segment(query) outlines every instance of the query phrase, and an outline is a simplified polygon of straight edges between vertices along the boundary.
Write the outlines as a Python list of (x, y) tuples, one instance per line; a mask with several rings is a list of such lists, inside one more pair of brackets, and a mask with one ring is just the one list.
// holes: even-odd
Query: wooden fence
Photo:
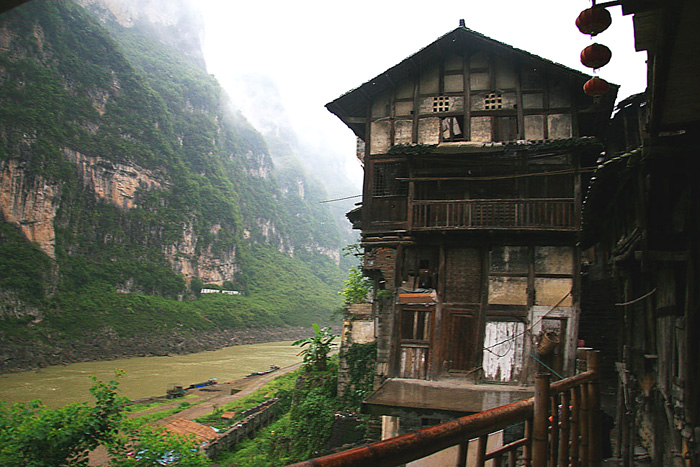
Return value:
[[(453, 446), (460, 446), (455, 466), (462, 467), (467, 466), (467, 453), (470, 440), (477, 440), (475, 462), (469, 466), (483, 467), (487, 461), (493, 459), (497, 465), (544, 467), (564, 466), (599, 467), (601, 462), (601, 417), (597, 351), (586, 350), (586, 371), (572, 377), (550, 384), (549, 374), (541, 373), (536, 376), (535, 397), (454, 420), (366, 446), (295, 464), (290, 467), (384, 467), (397, 466), (420, 459)], [(523, 437), (491, 451), (487, 449), (488, 435), (524, 422), (525, 426)]]

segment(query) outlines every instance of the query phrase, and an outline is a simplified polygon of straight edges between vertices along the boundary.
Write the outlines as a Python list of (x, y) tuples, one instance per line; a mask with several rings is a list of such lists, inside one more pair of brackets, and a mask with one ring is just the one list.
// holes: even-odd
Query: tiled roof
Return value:
[(196, 422), (182, 418), (178, 418), (164, 425), (164, 428), (173, 433), (185, 435), (193, 434), (198, 441), (204, 443), (202, 442), (210, 441), (217, 438), (218, 435), (214, 429), (208, 426), (200, 424)]
[[(362, 138), (364, 134), (364, 122), (355, 122), (352, 117), (360, 117), (366, 114), (368, 103), (385, 90), (394, 87), (397, 82), (418, 72), (423, 65), (438, 59), (448, 51), (453, 51), (460, 53), (466, 49), (478, 47), (489, 47), (516, 54), (519, 59), (531, 63), (535, 66), (546, 66), (570, 77), (582, 86), (591, 76), (547, 59), (498, 41), (468, 28), (464, 26), (459, 26), (404, 60), (354, 89), (347, 92), (326, 105), (327, 109), (336, 115), (348, 125), (356, 134)], [(612, 107), (618, 86), (613, 84), (614, 92), (609, 93), (602, 99), (611, 100), (608, 107)]]

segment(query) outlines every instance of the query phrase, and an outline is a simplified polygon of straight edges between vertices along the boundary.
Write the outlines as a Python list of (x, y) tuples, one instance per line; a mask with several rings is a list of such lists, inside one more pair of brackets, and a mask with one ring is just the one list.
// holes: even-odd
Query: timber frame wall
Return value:
[[(596, 102), (580, 91), (589, 76), (509, 46), (461, 26), (410, 57), (326, 106), (358, 135), (358, 156), (365, 170), (361, 211), (352, 213), (353, 223), (362, 230), (363, 272), (374, 279), (378, 293), (373, 303), (377, 344), (376, 387), (387, 378), (439, 380), (447, 379), (468, 384), (485, 382), (514, 385), (533, 385), (538, 359), (561, 376), (573, 373), (579, 314), (580, 272), (579, 234), (583, 190), (602, 147), (596, 140), (609, 117), (617, 89)], [(536, 352), (546, 336), (560, 343), (547, 355)]]

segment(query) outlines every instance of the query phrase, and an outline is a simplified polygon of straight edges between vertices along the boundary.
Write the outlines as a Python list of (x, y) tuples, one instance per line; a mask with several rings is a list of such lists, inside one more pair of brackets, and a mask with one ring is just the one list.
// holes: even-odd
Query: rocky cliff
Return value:
[[(71, 340), (91, 341), (114, 332), (127, 354), (132, 341), (173, 333), (203, 342), (202, 334), (234, 331), (243, 327), (299, 325), (326, 319), (339, 304), (336, 291), (343, 284), (339, 253), (342, 240), (331, 213), (317, 202), (326, 197), (324, 190), (285, 154), (284, 164), (274, 164), (267, 141), (238, 112), (213, 77), (206, 73), (199, 43), (201, 23), (185, 1), (82, 0), (78, 2), (35, 0), (0, 16), (0, 226), (0, 360), (13, 367), (7, 354), (27, 343), (40, 341), (59, 356)], [(241, 296), (211, 299), (198, 296), (203, 284), (242, 292)]]

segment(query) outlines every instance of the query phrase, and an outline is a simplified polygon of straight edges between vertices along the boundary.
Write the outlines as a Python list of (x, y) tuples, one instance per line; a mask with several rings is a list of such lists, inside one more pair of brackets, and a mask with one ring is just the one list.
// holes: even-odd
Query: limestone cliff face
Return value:
[(59, 205), (61, 191), (59, 185), (50, 182), (38, 175), (28, 176), (26, 172), (26, 162), (15, 159), (0, 160), (0, 211), (6, 221), (19, 227), (29, 241), (36, 242), (45, 253), (55, 260), (55, 238), (54, 221)]
[[(64, 155), (75, 164), (83, 185), (101, 199), (112, 203), (123, 209), (131, 209), (137, 206), (135, 199), (138, 190), (146, 191), (169, 188), (170, 184), (163, 175), (136, 165), (129, 165), (111, 162), (101, 158), (88, 156), (72, 150), (64, 149)], [(199, 239), (193, 226), (194, 219), (182, 226), (181, 236), (175, 243), (163, 245), (163, 252), (175, 271), (180, 274), (189, 282), (194, 276), (206, 283), (222, 285), (224, 281), (231, 280), (238, 270), (235, 249), (213, 253), (211, 245), (201, 248)], [(215, 237), (222, 228), (218, 223), (210, 229), (210, 233)]]
[(138, 189), (143, 190), (161, 189), (170, 186), (162, 175), (135, 165), (129, 165), (111, 162), (99, 157), (87, 156), (76, 151), (64, 148), (63, 153), (67, 159), (75, 163), (78, 174), (84, 186), (94, 193), (100, 199), (109, 201), (124, 209), (130, 209), (135, 207), (135, 197)]
[(231, 280), (235, 273), (240, 270), (236, 262), (236, 253), (233, 249), (216, 254), (212, 251), (212, 247), (208, 246), (199, 257), (198, 270), (198, 276), (204, 283), (220, 285), (223, 285), (224, 281)]
[(272, 171), (272, 164), (270, 159), (264, 154), (257, 154), (249, 151), (245, 156), (249, 164), (247, 171), (249, 175), (259, 178), (267, 180), (269, 179)]
[[(164, 246), (163, 251), (174, 270), (185, 278), (189, 282), (193, 277), (197, 277), (203, 282), (209, 284), (223, 285), (224, 281), (230, 281), (239, 270), (236, 260), (236, 254), (235, 249), (231, 249), (214, 253), (211, 245), (203, 248), (198, 248), (199, 239), (195, 233), (191, 223), (183, 225), (182, 236), (176, 243)], [(221, 225), (215, 225), (211, 230), (211, 234), (216, 235), (221, 229)]]
[(318, 245), (316, 245), (315, 248), (316, 251), (330, 258), (334, 261), (336, 265), (340, 265), (340, 251), (336, 249), (333, 249)]
[[(6, 221), (19, 227), (29, 241), (36, 242), (49, 257), (55, 259), (55, 234), (54, 221), (60, 205), (61, 187), (37, 175), (28, 176), (25, 169), (26, 162), (12, 159), (0, 162), (0, 211)], [(63, 149), (64, 156), (75, 165), (79, 180), (96, 198), (112, 203), (122, 209), (136, 208), (136, 195), (139, 190), (145, 191), (169, 188), (169, 182), (160, 174), (138, 166), (111, 162), (101, 158), (88, 156), (69, 149)], [(182, 228), (181, 238), (171, 244), (163, 245), (163, 252), (175, 271), (183, 275), (187, 281), (196, 276), (206, 283), (219, 284), (231, 279), (238, 270), (235, 250), (213, 253), (211, 245), (201, 248), (197, 246), (200, 241), (191, 223), (186, 223)], [(215, 237), (221, 229), (221, 225), (214, 225), (209, 232)], [(126, 291), (131, 288), (126, 284), (121, 287)]]

